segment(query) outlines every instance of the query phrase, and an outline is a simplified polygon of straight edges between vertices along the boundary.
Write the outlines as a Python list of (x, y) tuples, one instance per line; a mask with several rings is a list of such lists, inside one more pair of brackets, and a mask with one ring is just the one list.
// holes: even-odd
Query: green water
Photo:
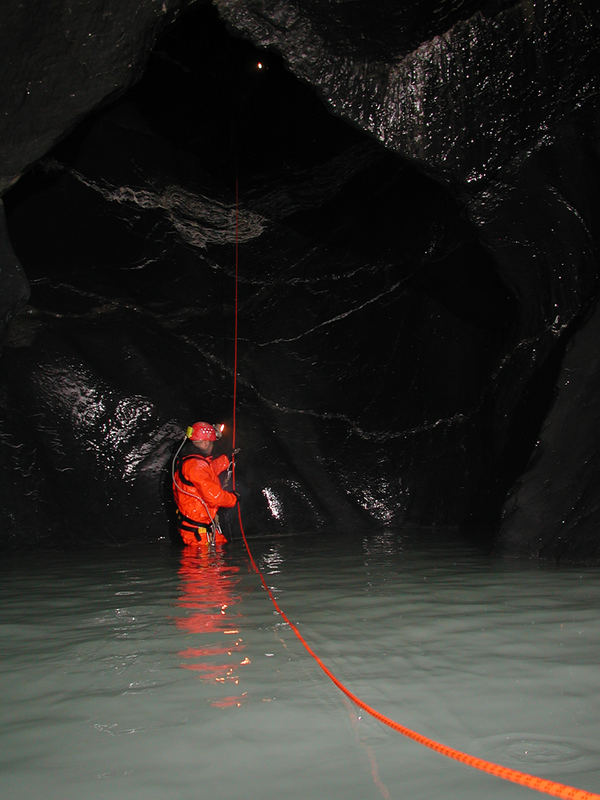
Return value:
[[(0, 648), (1, 655), (0, 795), (5, 800), (30, 796), (61, 800), (117, 798), (121, 800), (276, 798), (407, 798), (515, 799), (542, 795), (477, 772), (404, 738), (354, 707), (321, 671), (273, 608), (240, 545), (219, 553), (186, 553), (159, 542), (145, 547), (62, 554), (32, 551), (5, 558), (1, 567)], [(460, 750), (540, 776), (600, 792), (600, 670), (600, 570), (545, 567), (493, 560), (463, 545), (446, 544), (442, 535), (384, 531), (363, 536), (298, 537), (250, 542), (256, 558), (280, 604), (330, 669), (368, 704), (402, 724)]]

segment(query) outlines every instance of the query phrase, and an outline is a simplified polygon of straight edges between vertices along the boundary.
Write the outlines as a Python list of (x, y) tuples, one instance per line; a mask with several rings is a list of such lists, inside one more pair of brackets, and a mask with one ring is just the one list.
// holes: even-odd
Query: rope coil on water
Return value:
[[(279, 605), (255, 560), (250, 549), (244, 530), (240, 506), (238, 501), (238, 520), (244, 544), (252, 567), (258, 576), (275, 609), (290, 628), (306, 650), (338, 689), (360, 708), (377, 720), (408, 738), (445, 756), (478, 770), (551, 796), (571, 800), (600, 800), (599, 794), (528, 774), (463, 752), (438, 742), (396, 722), (370, 706), (347, 688), (325, 664), (304, 638), (297, 627), (288, 617)], [(234, 360), (232, 432), (232, 449), (235, 450), (236, 440), (237, 373), (238, 367), (238, 287), (239, 265), (238, 226), (239, 202), (239, 185), (236, 177), (235, 190), (235, 224), (236, 230), (235, 245)], [(232, 456), (232, 485), (235, 490), (235, 460)]]

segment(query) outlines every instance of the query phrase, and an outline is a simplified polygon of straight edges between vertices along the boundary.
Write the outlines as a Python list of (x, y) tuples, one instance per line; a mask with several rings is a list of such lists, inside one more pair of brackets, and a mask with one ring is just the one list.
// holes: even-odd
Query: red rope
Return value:
[[(257, 574), (275, 609), (290, 628), (306, 650), (340, 691), (359, 707), (383, 724), (422, 745), (466, 765), (497, 777), (564, 800), (600, 800), (600, 794), (590, 792), (512, 769), (465, 753), (431, 739), (392, 720), (367, 704), (346, 687), (324, 663), (304, 638), (279, 605), (267, 583), (251, 552), (244, 530), (240, 507), (238, 502), (238, 516), (240, 529), (246, 550), (252, 567)], [(233, 447), (235, 450), (236, 419), (238, 336), (238, 288), (239, 266), (238, 243), (238, 182), (236, 177), (236, 230), (235, 253), (235, 325), (233, 411)], [(235, 489), (235, 464), (232, 458), (233, 476), (233, 486)]]
[[(239, 261), (239, 185), (237, 176), (236, 175), (235, 186), (235, 287), (234, 310), (234, 360), (232, 426), (232, 451), (236, 449), (236, 424), (237, 390), (238, 352), (238, 305)], [(235, 491), (236, 484), (235, 465), (235, 453), (232, 452), (232, 487)]]

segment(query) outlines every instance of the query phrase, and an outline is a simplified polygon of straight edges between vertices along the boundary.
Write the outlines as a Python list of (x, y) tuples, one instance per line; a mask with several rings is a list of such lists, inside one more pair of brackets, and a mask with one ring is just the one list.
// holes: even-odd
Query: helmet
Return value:
[(216, 441), (218, 437), (215, 426), (206, 422), (200, 421), (193, 424), (193, 425), (187, 428), (187, 437), (193, 441)]

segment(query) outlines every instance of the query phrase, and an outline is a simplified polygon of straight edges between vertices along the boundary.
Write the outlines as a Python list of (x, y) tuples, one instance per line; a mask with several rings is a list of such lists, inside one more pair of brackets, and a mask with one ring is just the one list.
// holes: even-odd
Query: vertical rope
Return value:
[[(239, 184), (237, 175), (236, 174), (235, 185), (235, 288), (234, 311), (234, 346), (233, 389), (232, 430), (232, 451), (235, 451), (236, 445), (236, 425), (237, 391), (238, 353), (238, 288), (239, 266)], [(235, 491), (236, 483), (235, 460), (235, 455), (232, 453), (232, 487)]]

